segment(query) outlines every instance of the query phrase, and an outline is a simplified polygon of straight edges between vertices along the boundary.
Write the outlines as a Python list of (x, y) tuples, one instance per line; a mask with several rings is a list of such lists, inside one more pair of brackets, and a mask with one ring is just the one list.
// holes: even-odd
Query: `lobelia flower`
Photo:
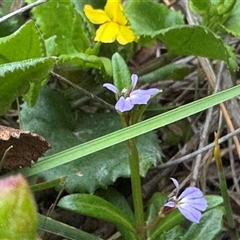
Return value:
[[(200, 220), (202, 215), (201, 212), (206, 210), (207, 206), (207, 202), (203, 197), (203, 193), (198, 188), (194, 187), (188, 187), (181, 193), (179, 197), (174, 197), (169, 200), (164, 206), (175, 208), (178, 208), (180, 212), (184, 215), (184, 217), (190, 221), (195, 223), (199, 223)], [(173, 178), (171, 178), (174, 184), (178, 191), (179, 185), (179, 184), (177, 180)]]
[(135, 106), (133, 105), (138, 105), (147, 104), (151, 97), (153, 95), (160, 91), (156, 88), (152, 88), (147, 90), (140, 90), (142, 89), (134, 90), (138, 80), (138, 76), (136, 74), (132, 74), (131, 78), (132, 82), (132, 83), (131, 87), (127, 90), (128, 89), (124, 89), (120, 92), (113, 84), (107, 83), (103, 84), (104, 87), (113, 92), (119, 96), (119, 98), (115, 106), (115, 109), (121, 112), (131, 111), (130, 110)]
[(99, 24), (101, 25), (96, 32), (95, 41), (98, 41), (106, 43), (111, 43), (116, 40), (122, 45), (133, 42), (137, 39), (134, 35), (133, 31), (129, 28), (128, 22), (123, 12), (123, 8), (120, 0), (107, 0), (104, 10), (100, 9), (94, 9), (89, 5), (85, 5), (84, 12), (88, 19), (94, 24)]

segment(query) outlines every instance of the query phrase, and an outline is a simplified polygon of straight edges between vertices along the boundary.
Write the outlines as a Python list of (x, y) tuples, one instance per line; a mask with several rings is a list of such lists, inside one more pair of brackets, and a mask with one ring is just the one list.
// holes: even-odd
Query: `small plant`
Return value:
[[(165, 160), (155, 130), (209, 109), (218, 104), (233, 136), (235, 132), (223, 102), (239, 96), (240, 86), (233, 86), (217, 93), (218, 80), (224, 65), (230, 77), (239, 69), (235, 51), (228, 43), (229, 36), (240, 36), (239, 16), (240, 6), (239, 1), (230, 1), (190, 0), (188, 5), (183, 5), (184, 11), (176, 11), (166, 4), (151, 0), (107, 0), (96, 1), (90, 0), (79, 1), (71, 0), (60, 1), (56, 0), (25, 0), (26, 6), (11, 13), (14, 1), (4, 1), (0, 21), (2, 34), (0, 40), (0, 113), (3, 117), (11, 109), (17, 109), (20, 125), (23, 131), (13, 131), (23, 133), (34, 132), (44, 137), (29, 133), (41, 139), (47, 151), (45, 156), (30, 166), (28, 140), (19, 137), (14, 141), (4, 138), (7, 133), (0, 129), (1, 166), (6, 166), (1, 173), (0, 186), (1, 195), (0, 206), (0, 239), (37, 239), (37, 229), (70, 239), (100, 240), (97, 236), (62, 223), (37, 212), (30, 188), (34, 192), (54, 188), (60, 193), (51, 207), (57, 207), (86, 216), (104, 220), (113, 224), (121, 235), (116, 239), (136, 240), (193, 239), (215, 240), (223, 230), (223, 223), (232, 239), (239, 239), (230, 204), (220, 151), (218, 135), (215, 135), (214, 151), (222, 196), (207, 194), (198, 187), (199, 172), (205, 172), (200, 163), (195, 165), (196, 169), (190, 172), (188, 180), (181, 182), (174, 171), (162, 177), (168, 185), (172, 181), (175, 187), (175, 193), (167, 197), (169, 190), (155, 191), (147, 202), (143, 201), (142, 181), (151, 167), (162, 168), (172, 163)], [(168, 100), (167, 92), (172, 89), (162, 89), (158, 85), (168, 79), (179, 81), (199, 70), (195, 62), (199, 62), (207, 78), (212, 94), (208, 91), (201, 99), (197, 99), (198, 87), (195, 95), (182, 103), (175, 102), (171, 110), (161, 106), (161, 98)], [(161, 53), (157, 58), (139, 66), (134, 61), (136, 53), (143, 48), (147, 49), (160, 42), (167, 53)], [(120, 178), (130, 178), (132, 206), (126, 198), (111, 186)], [(171, 128), (180, 135), (181, 141), (176, 140), (178, 145), (185, 144), (185, 127), (175, 126)], [(196, 60), (190, 63), (176, 60), (184, 56), (194, 56)], [(24, 16), (16, 17), (19, 13), (31, 8), (30, 19)], [(36, 161), (38, 148), (31, 144), (33, 151), (31, 159)], [(2, 161), (8, 157), (14, 161), (14, 169)], [(237, 138), (233, 137), (236, 148), (240, 157), (240, 146)], [(33, 176), (29, 184), (24, 179)], [(16, 159), (21, 155), (22, 163)], [(50, 143), (51, 149), (45, 139)], [(51, 216), (51, 211), (46, 215)]]

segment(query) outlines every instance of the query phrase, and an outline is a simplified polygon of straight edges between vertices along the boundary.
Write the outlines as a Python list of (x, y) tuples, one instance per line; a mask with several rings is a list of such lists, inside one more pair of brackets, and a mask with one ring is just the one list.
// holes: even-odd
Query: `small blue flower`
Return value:
[(135, 106), (133, 105), (138, 105), (147, 104), (151, 97), (153, 95), (160, 91), (156, 88), (152, 88), (147, 90), (140, 90), (142, 89), (134, 90), (136, 86), (138, 80), (138, 76), (136, 74), (132, 74), (131, 78), (132, 80), (132, 84), (130, 88), (128, 89), (124, 89), (120, 92), (113, 84), (107, 83), (103, 84), (104, 87), (113, 92), (119, 96), (119, 98), (115, 106), (115, 109), (121, 112), (131, 111), (130, 110)]
[[(194, 187), (188, 187), (181, 193), (179, 197), (174, 197), (169, 200), (164, 206), (175, 208), (178, 208), (180, 212), (184, 215), (184, 217), (190, 221), (195, 223), (199, 223), (200, 220), (202, 215), (201, 212), (206, 210), (207, 206), (207, 202), (203, 197), (203, 193), (198, 188)], [(178, 181), (176, 179), (172, 178), (171, 178), (178, 191), (179, 185)]]

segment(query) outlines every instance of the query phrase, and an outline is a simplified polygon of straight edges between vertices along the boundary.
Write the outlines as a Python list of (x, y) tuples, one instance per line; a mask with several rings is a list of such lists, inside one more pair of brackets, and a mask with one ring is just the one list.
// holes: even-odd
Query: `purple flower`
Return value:
[[(201, 212), (206, 210), (207, 206), (207, 202), (203, 197), (203, 193), (198, 188), (194, 187), (188, 187), (181, 193), (179, 197), (174, 197), (169, 200), (164, 206), (175, 208), (178, 208), (179, 210), (184, 216), (186, 218), (190, 221), (195, 223), (199, 223), (200, 220), (202, 215)], [(172, 178), (171, 178), (178, 191), (179, 185), (178, 181), (176, 179)]]
[(132, 84), (130, 88), (128, 89), (124, 89), (120, 92), (113, 84), (107, 83), (103, 84), (104, 87), (113, 92), (119, 96), (119, 98), (115, 106), (115, 109), (121, 112), (129, 111), (135, 106), (133, 105), (138, 105), (147, 104), (152, 95), (156, 94), (160, 90), (156, 88), (152, 88), (147, 90), (140, 90), (142, 89), (134, 90), (138, 80), (138, 76), (136, 74), (132, 74), (131, 78), (132, 80)]

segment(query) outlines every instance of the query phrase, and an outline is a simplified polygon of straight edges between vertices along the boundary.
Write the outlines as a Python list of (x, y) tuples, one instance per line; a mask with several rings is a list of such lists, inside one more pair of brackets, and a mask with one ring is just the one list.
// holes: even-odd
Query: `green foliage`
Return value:
[(133, 212), (129, 204), (123, 195), (122, 195), (117, 191), (113, 188), (109, 187), (106, 189), (99, 189), (96, 193), (98, 196), (102, 198), (111, 203), (119, 209), (121, 209), (128, 218), (131, 223), (134, 224), (135, 221)]
[(225, 30), (231, 34), (232, 34), (239, 37), (240, 35), (240, 23), (239, 19), (240, 15), (239, 16), (240, 10), (240, 2), (238, 1), (237, 0), (231, 12), (231, 14), (227, 19), (222, 26)]
[(164, 233), (169, 231), (175, 227), (175, 226), (179, 225), (185, 220), (184, 216), (180, 213), (178, 209), (176, 209), (174, 210), (164, 218), (160, 220), (156, 227), (151, 232), (151, 240), (158, 240), (160, 236)]
[[(151, 240), (154, 239), (177, 239), (177, 238), (181, 233), (181, 228), (177, 227), (184, 219), (184, 217), (180, 214), (178, 210), (175, 210), (168, 215), (164, 218), (162, 219), (158, 219), (158, 222), (156, 222), (156, 217), (158, 217), (158, 214), (161, 208), (163, 207), (167, 200), (167, 196), (158, 192), (157, 191), (152, 197), (148, 203), (147, 212), (146, 214), (147, 216), (146, 222), (148, 226), (151, 226), (152, 222), (153, 224), (155, 221), (155, 226), (152, 226), (149, 231), (148, 232), (148, 236), (149, 236)], [(172, 238), (169, 237), (172, 236)]]
[(40, 58), (25, 60), (17, 62), (6, 63), (1, 65), (0, 72), (0, 103), (1, 101), (0, 110), (0, 114), (2, 114), (8, 110), (15, 99), (20, 96), (24, 96), (25, 99), (30, 106), (34, 104), (38, 95), (38, 91), (39, 91), (43, 82), (47, 77), (52, 68), (56, 58), (50, 57), (45, 58)]
[(192, 11), (199, 14), (202, 18), (202, 24), (208, 27), (214, 31), (222, 31), (224, 30), (234, 35), (239, 36), (240, 36), (239, 23), (238, 18), (239, 20), (239, 16), (240, 2), (236, 0), (225, 0), (221, 1), (219, 0), (215, 1), (211, 0), (206, 0), (200, 1), (196, 0), (193, 0), (189, 1), (189, 6)]
[(67, 239), (76, 240), (76, 239), (91, 240), (101, 240), (101, 238), (95, 236), (80, 230), (68, 225), (61, 222), (55, 220), (49, 217), (44, 216), (40, 214), (38, 214), (38, 229), (55, 234), (56, 235), (61, 236)]
[(59, 200), (58, 206), (63, 208), (77, 213), (104, 220), (123, 227), (134, 233), (135, 231), (134, 227), (127, 217), (122, 211), (112, 204), (101, 198), (100, 197), (88, 194), (74, 194), (63, 197), (60, 201)]
[[(130, 207), (128, 202), (127, 201), (120, 193), (113, 189), (114, 188), (109, 187), (108, 189), (102, 189), (98, 190), (96, 194), (102, 198), (106, 200), (111, 203), (119, 209), (127, 216), (129, 221), (133, 224), (134, 224), (135, 220), (133, 212)], [(135, 240), (137, 240), (136, 234), (128, 230), (120, 225), (117, 225), (117, 227), (121, 233), (124, 239)]]
[[(67, 54), (79, 52), (84, 52), (89, 46), (89, 42), (84, 31), (82, 27), (82, 21), (80, 15), (74, 10), (74, 6), (70, 0), (60, 1), (50, 0), (45, 3), (41, 5), (34, 8), (32, 12), (36, 20), (36, 24), (40, 27), (40, 29), (43, 34), (46, 44), (48, 55), (54, 55), (58, 56), (62, 54)], [(30, 0), (26, 1), (29, 2), (33, 2)]]
[[(118, 43), (108, 44), (93, 43), (96, 27), (88, 22), (83, 11), (84, 5), (89, 4), (96, 8), (103, 9), (107, 0), (82, 0), (84, 1), (68, 0), (61, 1), (49, 0), (33, 8), (31, 12), (36, 22), (30, 21), (24, 24), (15, 32), (5, 37), (20, 25), (22, 17), (14, 17), (0, 26), (0, 50), (0, 114), (5, 113), (16, 98), (23, 97), (24, 101), (21, 112), (23, 128), (43, 135), (52, 146), (43, 159), (29, 168), (18, 170), (28, 176), (37, 175), (49, 182), (36, 186), (35, 190), (58, 185), (61, 178), (66, 177), (65, 188), (69, 193), (78, 192), (95, 192), (99, 195), (75, 194), (66, 196), (60, 200), (59, 206), (78, 213), (108, 221), (116, 225), (124, 239), (139, 240), (138, 233), (144, 222), (139, 223), (139, 213), (133, 212), (123, 196), (108, 186), (121, 177), (129, 177), (131, 173), (129, 166), (129, 153), (125, 141), (137, 137), (137, 147), (140, 160), (140, 173), (143, 178), (150, 167), (161, 162), (161, 153), (156, 135), (151, 131), (201, 111), (238, 95), (240, 87), (236, 86), (223, 92), (205, 98), (120, 130), (119, 116), (112, 112), (97, 112), (92, 113), (78, 112), (73, 113), (68, 101), (62, 94), (44, 86), (53, 67), (61, 75), (68, 75), (70, 80), (77, 73), (80, 77), (90, 75), (83, 80), (90, 79), (93, 73), (100, 77), (99, 72), (106, 77), (113, 77), (115, 86), (121, 91), (131, 86), (131, 78), (126, 62), (140, 44), (151, 46), (156, 40), (160, 40), (167, 48), (170, 54), (201, 56), (225, 61), (231, 70), (237, 70), (237, 61), (232, 49), (216, 34), (225, 32), (240, 36), (240, 25), (239, 20), (240, 2), (236, 0), (189, 0), (190, 10), (200, 15), (201, 26), (185, 26), (183, 13), (172, 11), (164, 5), (154, 0), (128, 0), (123, 9), (135, 34), (139, 36), (139, 42), (120, 47)], [(223, 200), (217, 196), (206, 196), (208, 207), (199, 224), (191, 224), (188, 230), (184, 231), (180, 225), (185, 219), (176, 208), (152, 227), (151, 226), (166, 201), (165, 195), (156, 192), (147, 205), (146, 222), (149, 228), (147, 233), (150, 240), (167, 239), (215, 239), (222, 228), (223, 207), (219, 207)], [(140, 81), (149, 83), (167, 79), (180, 80), (193, 69), (187, 65), (170, 64), (159, 69), (150, 68), (151, 72), (141, 76)], [(40, 218), (39, 228), (52, 232), (69, 239), (100, 239), (52, 220)], [(3, 1), (2, 15), (9, 13), (12, 1)], [(16, 216), (11, 214), (11, 226), (16, 226)], [(133, 111), (126, 114), (128, 118), (140, 109), (136, 107)], [(90, 82), (86, 81), (87, 90), (92, 86)], [(26, 213), (33, 205), (29, 206), (25, 207)], [(4, 217), (0, 217), (0, 228), (3, 221)], [(26, 0), (27, 4), (35, 0)], [(9, 237), (5, 227), (6, 238)], [(1, 208), (9, 210), (9, 206)], [(87, 70), (92, 69), (91, 74)]]
[(216, 207), (204, 213), (199, 224), (192, 224), (191, 226), (186, 233), (181, 239), (184, 240), (193, 240), (191, 239), (199, 240), (206, 239), (204, 240), (209, 240), (216, 239), (217, 236), (222, 229), (222, 219), (224, 212), (223, 207)]
[[(31, 169), (25, 168), (18, 171), (21, 172), (26, 176), (31, 176), (56, 167), (73, 161), (77, 159), (88, 155), (117, 144), (151, 131), (166, 125), (182, 119), (209, 108), (219, 103), (223, 102), (232, 98), (238, 95), (240, 90), (240, 86), (236, 86), (229, 89), (182, 106), (168, 112), (161, 114), (128, 127), (111, 133), (102, 137), (97, 138), (75, 147), (70, 148), (57, 154), (47, 157), (44, 160), (32, 165)], [(41, 119), (43, 115), (34, 117), (30, 116), (35, 112), (32, 113), (28, 107), (24, 112), (22, 118), (26, 117), (25, 126), (30, 129), (35, 129), (34, 125), (39, 127), (36, 121), (37, 119)], [(40, 130), (36, 130), (36, 132), (44, 136), (44, 129)], [(65, 145), (69, 144), (68, 138), (64, 143)], [(54, 120), (53, 119), (52, 124), (58, 121)], [(51, 134), (55, 136), (55, 132)], [(35, 124), (33, 123), (35, 118)], [(112, 124), (115, 121), (111, 121)]]
[(139, 81), (141, 82), (145, 82), (150, 83), (168, 79), (175, 80), (183, 80), (183, 78), (191, 72), (193, 71), (193, 67), (190, 66), (186, 64), (169, 64), (167, 65), (162, 67), (143, 75), (139, 77)]
[(183, 27), (178, 27), (167, 29), (158, 35), (158, 37), (166, 46), (170, 51), (176, 54), (187, 55), (192, 55), (206, 57), (212, 59), (217, 59), (225, 61), (231, 69), (236, 70), (238, 66), (236, 61), (236, 57), (234, 53), (232, 48), (223, 42), (220, 37), (207, 28), (203, 26), (181, 26)]
[[(218, 206), (223, 202), (222, 197), (213, 195), (204, 196), (208, 203), (208, 208), (201, 219), (200, 223), (196, 224), (192, 223), (188, 231), (183, 234), (183, 229), (178, 225), (185, 220), (178, 210), (175, 210), (168, 215), (164, 219), (160, 219), (156, 227), (149, 231), (149, 238), (151, 235), (151, 239), (182, 239), (186, 240), (195, 239), (205, 239), (209, 240), (214, 239), (221, 229), (222, 225), (223, 208)], [(167, 200), (166, 196), (160, 193), (155, 193), (152, 197), (148, 203), (147, 216), (147, 225), (151, 224), (157, 216), (159, 211)]]
[[(31, 130), (45, 137), (52, 147), (52, 149), (48, 151), (48, 155), (55, 153), (110, 133), (120, 128), (119, 118), (117, 114), (110, 113), (92, 114), (92, 115), (81, 113), (80, 118), (75, 121), (69, 106), (64, 98), (60, 94), (49, 89), (45, 89), (41, 94), (35, 107), (29, 108), (24, 104), (21, 114), (22, 116), (22, 124), (24, 129)], [(130, 172), (128, 164), (128, 154), (125, 143), (114, 146), (110, 148), (91, 155), (68, 164), (62, 165), (46, 172), (40, 174), (47, 180), (51, 180), (63, 176), (69, 176), (66, 180), (66, 191), (73, 192), (79, 191), (84, 192), (93, 192), (100, 187), (106, 187), (120, 177), (129, 177)], [(155, 134), (149, 133), (138, 138), (137, 144), (139, 151), (141, 164), (140, 171), (143, 177), (151, 165), (156, 164), (161, 160), (161, 154)], [(84, 175), (81, 177), (75, 174), (80, 171)], [(93, 146), (94, 151), (97, 146)], [(77, 136), (72, 133), (77, 133)]]
[(102, 57), (98, 57), (94, 55), (91, 55), (83, 53), (73, 53), (71, 54), (63, 54), (59, 56), (59, 59), (57, 63), (58, 64), (58, 68), (62, 70), (68, 70), (66, 71), (72, 70), (76, 70), (88, 68), (94, 68), (99, 70), (106, 76), (112, 76), (112, 65), (111, 61), (107, 58)]
[(26, 23), (20, 28), (15, 32), (9, 36), (1, 38), (0, 39), (0, 64), (5, 63), (18, 61), (43, 57), (45, 56), (45, 49), (44, 42), (42, 36), (33, 21), (30, 21)]
[[(12, 17), (9, 19), (5, 21), (0, 23), (0, 37), (3, 37), (11, 34), (15, 31), (24, 23), (24, 19), (23, 16), (19, 15)], [(0, 13), (0, 18), (1, 18), (8, 14), (12, 11), (12, 4), (15, 2), (13, 1), (3, 0), (2, 2), (1, 0)]]
[(221, 196), (213, 195), (207, 195), (203, 197), (207, 200), (208, 206), (207, 210), (208, 208), (208, 210), (220, 205), (221, 204), (223, 203), (223, 198)]
[(139, 36), (149, 36), (153, 38), (156, 36), (164, 29), (184, 24), (183, 15), (179, 12), (174, 12), (169, 9), (163, 4), (155, 3), (149, 0), (142, 1), (128, 1), (124, 9), (124, 13), (125, 13), (131, 25), (131, 29), (133, 29), (134, 33)]
[(23, 176), (19, 174), (15, 176), (10, 176), (6, 178), (0, 180), (1, 189), (0, 208), (1, 208), (0, 215), (0, 239), (19, 239), (32, 240), (36, 238), (37, 223), (36, 208), (34, 200), (27, 182)]
[(148, 226), (154, 219), (158, 214), (160, 210), (166, 202), (167, 200), (167, 196), (161, 193), (157, 192), (151, 197), (151, 198), (148, 203), (147, 207), (147, 211), (146, 213), (147, 217), (146, 222)]
[(36, 27), (33, 21), (29, 21), (11, 35), (6, 37), (0, 38), (0, 67), (0, 99), (1, 103), (0, 110), (0, 114), (2, 114), (8, 110), (15, 99), (20, 96), (23, 96), (26, 102), (31, 106), (35, 104), (40, 90), (52, 69), (56, 59), (53, 57), (44, 58), (45, 54), (45, 49), (44, 42), (40, 33)]
[[(182, 16), (180, 13), (172, 12), (163, 5), (154, 3), (150, 1), (141, 1), (137, 2), (131, 1), (127, 4), (125, 11), (126, 14), (136, 35), (160, 39), (166, 46), (170, 52), (182, 55), (192, 55), (206, 57), (212, 59), (217, 59), (225, 61), (232, 69), (237, 70), (237, 65), (236, 58), (231, 48), (222, 41), (218, 35), (214, 34), (209, 28), (201, 26), (184, 26)], [(197, 1), (201, 8), (203, 4), (201, 1)]]
[(113, 75), (114, 80), (114, 84), (116, 87), (120, 92), (124, 89), (128, 89), (131, 86), (130, 73), (126, 64), (124, 60), (121, 56), (120, 54), (116, 53), (112, 56)]

